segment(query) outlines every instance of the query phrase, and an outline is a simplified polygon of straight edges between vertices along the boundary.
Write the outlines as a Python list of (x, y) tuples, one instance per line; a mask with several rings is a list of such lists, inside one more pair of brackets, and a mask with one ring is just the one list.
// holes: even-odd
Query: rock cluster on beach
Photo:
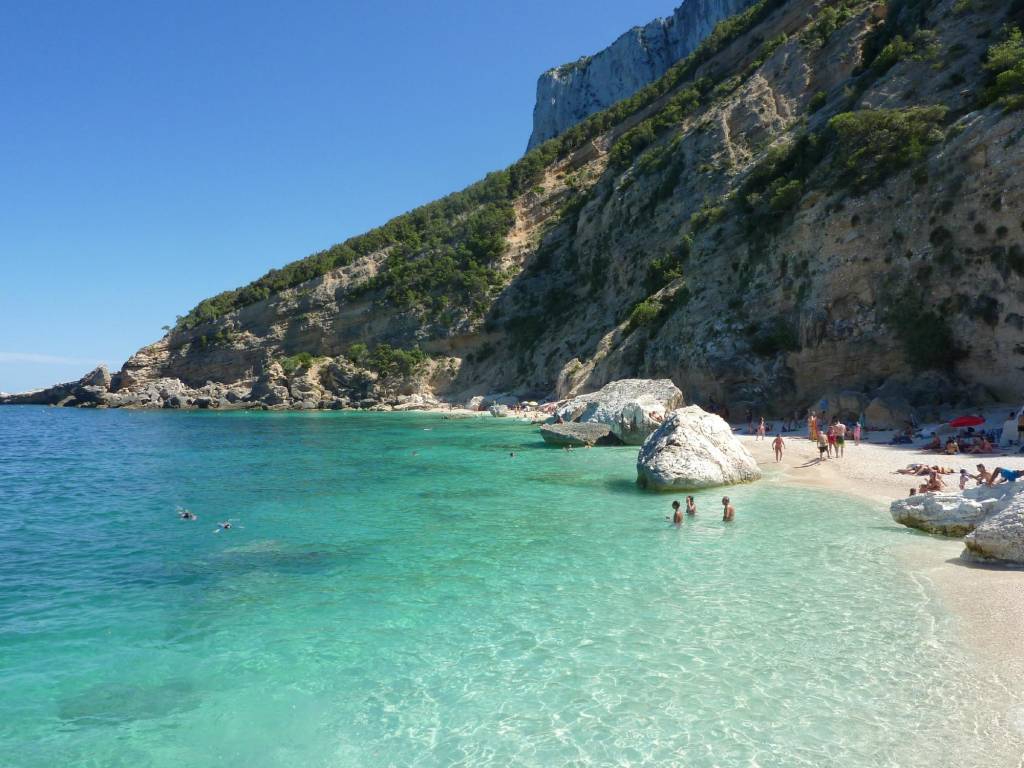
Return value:
[(620, 442), (629, 445), (641, 445), (662, 423), (667, 413), (683, 404), (683, 394), (670, 379), (623, 379), (607, 384), (596, 392), (578, 396), (560, 405), (555, 412), (555, 420), (605, 425)]
[(696, 406), (689, 406), (672, 412), (660, 427), (643, 444), (637, 460), (638, 485), (653, 490), (687, 490), (752, 481), (761, 478), (761, 472), (756, 462), (723, 419)]
[(989, 560), (1024, 565), (1024, 482), (973, 487), (961, 493), (945, 492), (918, 494), (891, 502), (890, 513), (896, 522), (931, 533), (964, 538), (966, 559)]

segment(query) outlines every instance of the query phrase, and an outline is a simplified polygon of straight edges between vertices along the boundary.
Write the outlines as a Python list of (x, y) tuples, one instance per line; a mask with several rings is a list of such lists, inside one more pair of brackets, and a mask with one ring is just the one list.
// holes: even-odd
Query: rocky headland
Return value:
[[(824, 3), (807, 0), (758, 0), (726, 19), (653, 82), (541, 144), (512, 166), (447, 197), (197, 304), (160, 339), (133, 354), (118, 371), (30, 393), (3, 396), (0, 402), (95, 407), (405, 408), (435, 401), (481, 408), (527, 400), (562, 401), (622, 379), (669, 379), (691, 403), (715, 403), (734, 415), (752, 409), (782, 414), (826, 400), (873, 427), (897, 427), (959, 403), (1016, 402), (1024, 388), (1024, 227), (1024, 140), (1016, 71), (1024, 57), (1015, 28), (1024, 18), (1018, 5), (947, 0)], [(678, 12), (726, 13), (740, 6), (689, 1)]]

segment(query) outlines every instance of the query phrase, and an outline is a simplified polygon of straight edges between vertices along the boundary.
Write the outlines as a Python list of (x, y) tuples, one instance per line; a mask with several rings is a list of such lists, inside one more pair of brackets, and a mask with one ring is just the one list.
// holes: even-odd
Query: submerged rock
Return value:
[(561, 405), (555, 412), (565, 422), (606, 424), (621, 442), (632, 445), (641, 445), (648, 436), (656, 430), (663, 421), (667, 413), (683, 404), (683, 394), (670, 379), (623, 379), (608, 384), (596, 392), (576, 397)]
[(594, 423), (563, 423), (559, 424), (545, 424), (540, 429), (540, 434), (546, 443), (561, 446), (575, 446), (579, 447), (609, 444), (621, 444), (620, 440), (615, 436), (607, 425)]
[(756, 462), (720, 416), (708, 413), (697, 406), (689, 406), (672, 412), (665, 421), (643, 444), (637, 460), (638, 484), (652, 490), (687, 490), (752, 481), (761, 478), (761, 472)]

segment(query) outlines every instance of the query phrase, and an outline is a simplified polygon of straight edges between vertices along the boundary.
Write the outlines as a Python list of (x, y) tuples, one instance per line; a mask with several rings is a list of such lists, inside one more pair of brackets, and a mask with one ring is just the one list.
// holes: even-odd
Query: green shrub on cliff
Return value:
[(883, 306), (882, 319), (892, 330), (903, 345), (908, 359), (913, 367), (920, 370), (930, 369), (949, 370), (965, 355), (955, 342), (952, 330), (945, 314), (926, 304), (922, 298), (911, 290), (907, 289), (899, 293), (884, 296), (880, 302)]
[(1007, 27), (1005, 39), (989, 48), (986, 57), (985, 66), (992, 80), (991, 85), (985, 90), (984, 99), (988, 103), (997, 102), (1008, 111), (1024, 108), (1024, 36), (1018, 27)]
[(931, 146), (944, 138), (942, 125), (949, 108), (939, 105), (898, 109), (869, 109), (838, 114), (829, 121), (829, 127), (835, 132), (837, 144), (836, 163), (840, 171), (842, 180), (858, 191), (865, 191), (874, 187), (890, 175), (923, 160)]
[(314, 356), (308, 352), (301, 352), (294, 355), (281, 358), (280, 364), (285, 373), (289, 375), (299, 370), (307, 368), (314, 361)]
[(630, 333), (638, 328), (650, 325), (661, 315), (663, 308), (661, 302), (655, 299), (647, 298), (635, 305), (630, 314), (626, 328), (626, 333)]

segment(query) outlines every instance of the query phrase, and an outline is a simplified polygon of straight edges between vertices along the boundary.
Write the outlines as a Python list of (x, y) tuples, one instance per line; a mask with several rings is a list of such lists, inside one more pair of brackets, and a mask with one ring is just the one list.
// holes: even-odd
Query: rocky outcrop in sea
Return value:
[(683, 404), (683, 394), (670, 379), (622, 379), (608, 384), (595, 392), (575, 397), (557, 408), (554, 419), (566, 422), (575, 422), (605, 425), (620, 442), (629, 445), (641, 445), (661, 424), (667, 413)]
[(558, 135), (590, 115), (630, 96), (665, 73), (670, 66), (693, 51), (720, 21), (752, 4), (753, 0), (686, 0), (671, 15), (629, 30), (600, 52), (544, 72), (538, 79), (536, 101), (533, 114), (533, 129), (528, 145), (530, 149)]

